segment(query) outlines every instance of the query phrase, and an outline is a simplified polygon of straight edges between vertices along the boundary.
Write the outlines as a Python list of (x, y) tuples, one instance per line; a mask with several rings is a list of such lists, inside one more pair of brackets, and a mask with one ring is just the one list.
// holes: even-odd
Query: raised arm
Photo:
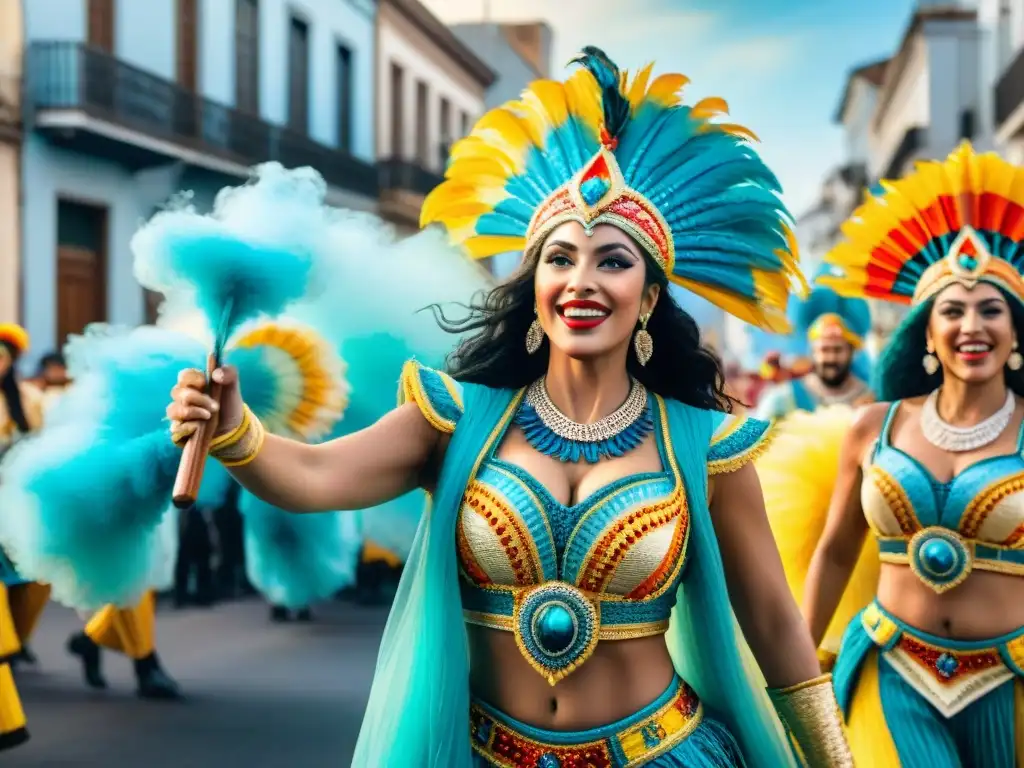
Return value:
[(816, 649), (788, 585), (766, 513), (759, 479), (751, 461), (764, 443), (770, 424), (745, 417), (729, 417), (735, 426), (726, 426), (729, 434), (712, 445), (709, 458), (711, 516), (719, 546), (732, 608), (769, 687), (769, 693), (780, 717), (796, 741), (809, 768), (852, 768), (852, 759), (844, 736), (829, 677), (821, 675)]
[[(424, 384), (449, 381), (446, 376), (414, 365), (403, 370), (403, 392), (407, 401), (366, 429), (322, 444), (310, 445), (267, 433), (260, 443), (245, 448), (246, 437), (236, 441), (241, 459), (224, 463), (235, 478), (253, 494), (282, 509), (297, 512), (311, 512), (367, 508), (388, 501), (418, 487), (430, 488), (458, 416), (455, 403), (431, 403)], [(219, 406), (203, 393), (204, 377), (200, 371), (183, 371), (167, 411), (176, 443), (194, 431), (198, 423), (207, 419)], [(246, 415), (234, 370), (225, 367), (214, 374), (224, 385), (220, 408), (222, 416), (217, 435), (226, 436), (238, 431)], [(448, 418), (437, 418), (439, 410)]]
[(809, 566), (804, 593), (804, 610), (814, 643), (820, 645), (826, 633), (859, 558), (868, 529), (861, 506), (861, 485), (863, 481), (862, 460), (880, 433), (888, 407), (887, 403), (875, 403), (859, 409), (841, 450), (839, 470), (825, 527)]

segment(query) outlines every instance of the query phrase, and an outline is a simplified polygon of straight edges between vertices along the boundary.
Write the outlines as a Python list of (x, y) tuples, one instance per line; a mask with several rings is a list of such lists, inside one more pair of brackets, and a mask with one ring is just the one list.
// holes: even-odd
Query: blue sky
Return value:
[(840, 130), (831, 122), (848, 71), (854, 66), (891, 55), (899, 42), (914, 0), (570, 0), (420, 0), (446, 23), (482, 20), (487, 6), (493, 21), (545, 20), (553, 27), (555, 39), (553, 62), (555, 76), (562, 77), (561, 66), (585, 44), (601, 46), (621, 67), (633, 70), (653, 60), (656, 72), (681, 71), (693, 80), (686, 92), (689, 101), (713, 94), (725, 98), (731, 106), (731, 119), (752, 129), (762, 139), (761, 152), (781, 179), (787, 204), (798, 215), (814, 204), (821, 181), (831, 167), (844, 161)]

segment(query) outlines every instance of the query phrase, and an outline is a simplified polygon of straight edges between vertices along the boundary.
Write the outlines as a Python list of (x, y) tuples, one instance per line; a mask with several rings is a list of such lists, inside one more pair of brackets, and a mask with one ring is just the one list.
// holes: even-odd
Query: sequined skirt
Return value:
[(502, 768), (635, 768), (642, 765), (657, 768), (741, 768), (744, 764), (738, 745), (723, 724), (705, 716), (702, 705), (694, 691), (677, 678), (659, 698), (635, 714), (614, 723), (587, 731), (571, 732), (541, 730), (517, 721), (481, 702), (475, 700), (471, 706), (471, 741), (477, 767), (498, 766)]

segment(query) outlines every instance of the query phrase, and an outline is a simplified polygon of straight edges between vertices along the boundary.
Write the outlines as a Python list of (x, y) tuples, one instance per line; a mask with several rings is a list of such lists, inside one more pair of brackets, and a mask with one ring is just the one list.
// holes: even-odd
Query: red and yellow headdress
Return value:
[(29, 349), (30, 343), (29, 335), (25, 329), (18, 325), (13, 323), (0, 323), (0, 341), (5, 342), (13, 347), (17, 355), (23, 354)]
[(1024, 170), (1012, 165), (993, 153), (976, 154), (966, 141), (944, 161), (921, 162), (910, 175), (898, 181), (882, 182), (882, 193), (869, 197), (842, 227), (845, 240), (824, 257), (837, 271), (818, 280), (844, 295), (868, 297), (909, 304), (920, 304), (955, 282), (970, 288), (982, 281), (995, 285), (1024, 303)]
[(632, 235), (672, 281), (700, 295), (747, 322), (775, 331), (788, 330), (785, 310), (793, 278), (800, 280), (790, 216), (778, 197), (778, 182), (751, 147), (752, 133), (741, 126), (711, 121), (728, 110), (724, 100), (709, 97), (692, 106), (682, 104), (679, 92), (688, 81), (683, 75), (667, 74), (651, 80), (651, 65), (630, 78), (596, 48), (587, 48), (574, 61), (584, 65), (565, 82), (543, 80), (532, 83), (519, 99), (484, 114), (469, 136), (454, 144), (445, 181), (426, 198), (420, 223), (442, 223), (453, 240), (478, 259), (518, 250), (530, 259), (553, 229), (566, 221), (577, 221), (589, 230), (602, 222), (612, 224)]

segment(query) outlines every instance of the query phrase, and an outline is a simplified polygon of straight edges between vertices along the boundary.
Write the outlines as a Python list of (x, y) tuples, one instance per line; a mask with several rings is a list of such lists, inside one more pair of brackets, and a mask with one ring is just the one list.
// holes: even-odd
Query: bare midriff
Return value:
[(907, 624), (929, 634), (963, 641), (991, 639), (1014, 632), (1024, 626), (1024, 579), (1018, 576), (976, 570), (960, 585), (940, 595), (919, 580), (907, 565), (883, 564), (879, 579), (878, 599), (883, 608)]
[(533, 668), (521, 653), (511, 632), (467, 625), (470, 654), (470, 687), (474, 696), (515, 719), (538, 728), (557, 731), (579, 731), (606, 725), (630, 716), (657, 699), (673, 681), (674, 669), (663, 635), (627, 640), (611, 640), (599, 642), (593, 653), (585, 663), (553, 686)]

